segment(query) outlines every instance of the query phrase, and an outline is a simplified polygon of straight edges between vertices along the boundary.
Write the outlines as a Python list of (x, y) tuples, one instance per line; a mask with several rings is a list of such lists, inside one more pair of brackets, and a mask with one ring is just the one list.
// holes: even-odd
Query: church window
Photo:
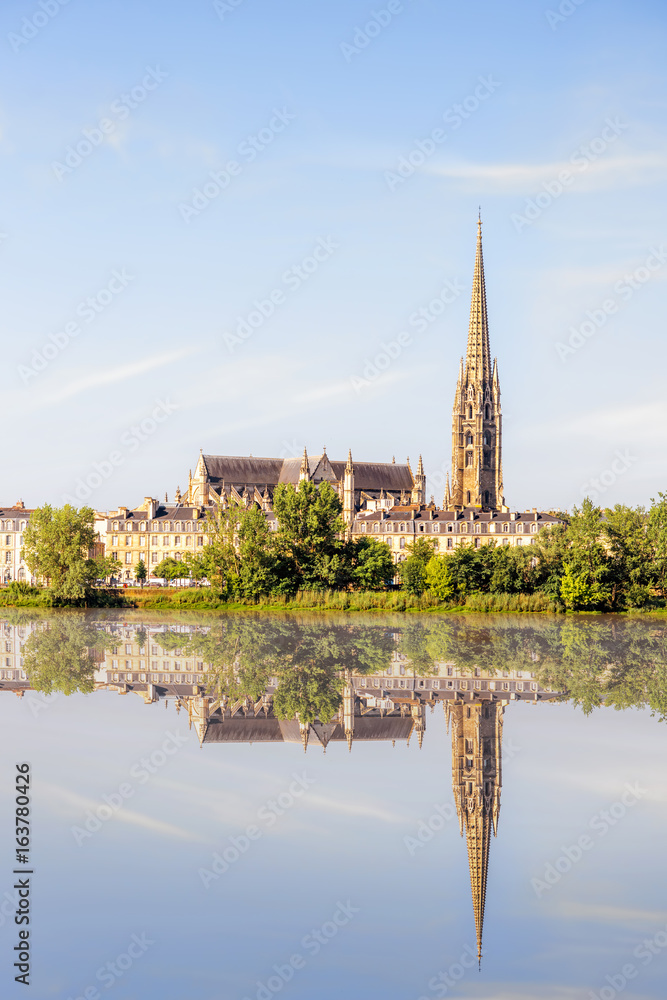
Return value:
[(466, 455), (466, 467), (472, 467), (473, 463), (473, 453), (471, 452), (467, 452)]
[(487, 420), (490, 419), (490, 408), (488, 404), (487, 404), (485, 408), (485, 417)]
[(469, 405), (468, 408), (468, 419), (472, 419), (473, 414), (472, 410), (472, 406)]
[(491, 438), (489, 433), (485, 431), (484, 436), (484, 445), (486, 446), (490, 446), (491, 444)]
[(487, 468), (491, 467), (490, 466), (490, 453), (486, 451), (484, 453), (484, 466)]
[(466, 444), (472, 446), (473, 444), (473, 435), (469, 432), (466, 437)]
[(466, 496), (467, 497), (466, 501), (469, 505), (471, 501), (471, 496), (470, 491), (467, 491)]

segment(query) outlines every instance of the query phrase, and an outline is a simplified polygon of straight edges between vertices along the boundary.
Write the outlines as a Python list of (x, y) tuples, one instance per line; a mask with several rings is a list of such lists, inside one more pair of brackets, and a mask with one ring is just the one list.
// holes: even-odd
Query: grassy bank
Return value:
[[(91, 608), (118, 608), (173, 611), (289, 611), (462, 613), (562, 613), (563, 607), (544, 593), (520, 594), (475, 593), (457, 601), (441, 602), (431, 592), (420, 596), (412, 595), (400, 590), (372, 592), (302, 591), (292, 597), (270, 596), (254, 601), (226, 601), (207, 588), (131, 588), (96, 592), (96, 600), (86, 605)], [(31, 593), (13, 594), (8, 589), (0, 590), (0, 607), (39, 608), (53, 608), (48, 591), (30, 587)], [(663, 605), (645, 609), (643, 613), (667, 613)]]

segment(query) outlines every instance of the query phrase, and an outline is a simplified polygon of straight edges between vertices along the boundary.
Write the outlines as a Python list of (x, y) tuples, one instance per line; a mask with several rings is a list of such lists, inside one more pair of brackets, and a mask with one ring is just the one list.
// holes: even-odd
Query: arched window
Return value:
[(453, 526), (451, 523), (447, 525), (447, 530), (448, 532), (452, 532), (453, 530)]
[(503, 526), (503, 532), (509, 532), (509, 525), (508, 523), (504, 523)]
[(476, 534), (480, 534), (481, 532), (481, 526), (478, 522), (474, 527), (474, 530)]
[(466, 437), (466, 444), (469, 445), (473, 445), (473, 435), (469, 432)]
[(468, 451), (465, 456), (466, 462), (465, 460), (466, 467), (472, 467), (473, 463), (473, 453), (472, 451)]
[(440, 524), (436, 523), (432, 525), (432, 531), (436, 533), (439, 533), (440, 529)]
[(468, 419), (472, 419), (473, 414), (471, 405), (469, 405), (468, 408)]
[(373, 525), (373, 531), (375, 532), (379, 532), (380, 527), (379, 522), (375, 522)]
[(538, 527), (537, 523), (533, 523), (531, 526), (531, 531), (532, 533), (536, 533), (538, 531)]
[(464, 521), (459, 525), (459, 529), (461, 533), (467, 533), (467, 525)]
[(485, 417), (487, 420), (490, 419), (490, 408), (488, 404), (487, 404), (485, 408)]
[(516, 531), (521, 534), (523, 534), (524, 530), (524, 526), (521, 522), (516, 525)]
[(470, 504), (471, 500), (471, 496), (470, 491), (467, 491), (466, 496), (466, 500), (467, 504)]
[(405, 523), (401, 523), (400, 526), (400, 530), (401, 532), (405, 532), (406, 530), (406, 525)]
[(484, 493), (484, 497), (485, 503), (488, 503), (490, 499), (490, 495), (488, 490), (485, 490)]

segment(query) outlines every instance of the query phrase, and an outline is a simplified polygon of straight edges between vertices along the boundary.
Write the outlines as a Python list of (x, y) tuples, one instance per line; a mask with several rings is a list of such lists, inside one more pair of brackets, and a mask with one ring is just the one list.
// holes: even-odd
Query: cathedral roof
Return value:
[[(210, 481), (214, 488), (223, 484), (239, 486), (243, 485), (274, 486), (280, 483), (298, 483), (304, 457), (288, 458), (258, 458), (242, 456), (228, 456), (202, 455)], [(409, 491), (415, 486), (408, 464), (361, 462), (354, 461), (354, 490), (366, 490)], [(336, 482), (344, 481), (346, 462), (330, 460), (324, 452), (320, 455), (306, 455), (310, 476), (320, 472), (323, 478), (329, 478), (329, 468)]]
[[(228, 456), (204, 455), (203, 458), (211, 483), (246, 484), (264, 485), (279, 482), (284, 460), (280, 458), (258, 458), (247, 456)], [(299, 458), (296, 463), (301, 463)]]

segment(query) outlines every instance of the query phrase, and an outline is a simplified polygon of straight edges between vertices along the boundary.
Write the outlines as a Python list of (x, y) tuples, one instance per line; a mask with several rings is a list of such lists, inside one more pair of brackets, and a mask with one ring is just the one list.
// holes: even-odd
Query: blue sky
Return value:
[[(665, 11), (662, 3), (586, 0), (578, 5), (536, 2), (451, 4), (436, 0), (322, 4), (244, 0), (238, 4), (69, 1), (7, 2), (0, 12), (0, 103), (2, 346), (6, 434), (1, 503), (57, 504), (96, 469), (103, 481), (86, 499), (100, 510), (183, 488), (200, 452), (269, 455), (327, 452), (367, 460), (416, 459), (421, 451), (438, 502), (450, 458), (450, 415), (459, 357), (465, 349), (478, 204), (482, 209), (492, 351), (498, 358), (503, 395), (505, 494), (512, 507), (569, 507), (594, 491), (599, 503), (644, 503), (665, 487), (664, 292), (667, 273), (665, 210)], [(447, 284), (461, 290), (422, 330), (409, 317), (438, 297)], [(238, 333), (259, 302), (265, 313), (245, 339)], [(393, 346), (404, 330), (411, 338), (399, 351)]]

